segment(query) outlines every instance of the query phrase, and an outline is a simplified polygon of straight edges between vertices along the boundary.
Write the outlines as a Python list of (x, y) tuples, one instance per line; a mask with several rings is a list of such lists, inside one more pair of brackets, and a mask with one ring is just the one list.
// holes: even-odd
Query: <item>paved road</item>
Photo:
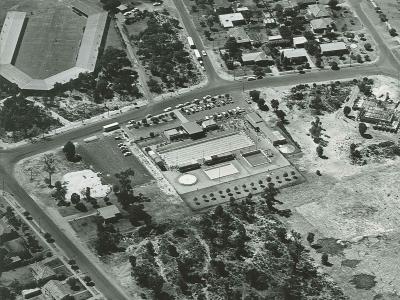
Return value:
[[(219, 78), (208, 59), (204, 60), (209, 78), (208, 84), (202, 88), (177, 97), (171, 97), (160, 103), (152, 103), (146, 107), (117, 116), (111, 121), (110, 119), (87, 125), (56, 136), (46, 141), (39, 142), (35, 144), (29, 144), (10, 150), (0, 150), (0, 179), (4, 178), (7, 190), (13, 193), (20, 202), (21, 206), (29, 210), (34, 218), (40, 221), (41, 226), (53, 236), (60, 247), (65, 251), (68, 256), (75, 258), (81, 269), (90, 274), (100, 290), (111, 300), (125, 300), (129, 298), (113, 278), (109, 277), (82, 247), (74, 243), (67, 233), (63, 232), (51, 218), (45, 214), (42, 210), (18, 183), (14, 176), (14, 168), (16, 163), (23, 158), (40, 153), (64, 144), (68, 141), (77, 139), (92, 135), (101, 131), (101, 126), (114, 121), (124, 122), (130, 119), (138, 119), (149, 113), (155, 114), (167, 107), (209, 94), (230, 93), (244, 89), (254, 89), (267, 86), (272, 87), (291, 85), (295, 84), (335, 80), (380, 74), (396, 77), (399, 63), (393, 55), (360, 7), (361, 0), (352, 0), (352, 5), (364, 24), (368, 27), (373, 37), (379, 46), (380, 57), (376, 64), (370, 65), (362, 65), (337, 71), (325, 70), (301, 75), (297, 74), (265, 78), (260, 80), (247, 82), (230, 82)], [(194, 27), (189, 15), (183, 6), (182, 0), (174, 0), (185, 26), (201, 51), (203, 47), (200, 38)]]

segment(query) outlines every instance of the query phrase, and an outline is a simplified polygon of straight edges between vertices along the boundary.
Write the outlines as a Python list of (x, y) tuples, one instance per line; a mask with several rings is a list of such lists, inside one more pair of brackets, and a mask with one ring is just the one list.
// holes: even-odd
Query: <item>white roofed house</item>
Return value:
[(345, 43), (343, 42), (334, 42), (330, 43), (320, 44), (321, 54), (321, 55), (328, 56), (338, 56), (349, 53), (349, 51)]
[(264, 51), (258, 51), (260, 52), (243, 53), (241, 58), (244, 65), (269, 65), (274, 64), (274, 61), (272, 57), (271, 56), (267, 56)]
[(293, 40), (293, 44), (295, 48), (304, 48), (304, 47), (308, 40), (303, 36), (298, 36), (300, 37), (294, 37)]
[(305, 49), (301, 48), (297, 49), (289, 48), (291, 49), (285, 49), (281, 50), (281, 59), (282, 61), (286, 59), (291, 64), (300, 64), (304, 63), (308, 61), (308, 55)]
[(246, 23), (242, 13), (236, 13), (226, 14), (220, 15), (218, 16), (221, 24), (224, 28), (231, 28), (235, 26), (242, 25)]

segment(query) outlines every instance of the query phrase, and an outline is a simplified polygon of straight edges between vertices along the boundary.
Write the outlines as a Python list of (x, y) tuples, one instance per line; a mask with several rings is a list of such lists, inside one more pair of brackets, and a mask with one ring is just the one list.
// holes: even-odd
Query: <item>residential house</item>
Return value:
[(42, 290), (43, 294), (47, 296), (49, 299), (56, 300), (63, 300), (70, 296), (68, 288), (61, 283), (60, 281), (55, 280), (51, 280), (45, 284), (42, 288)]
[(2, 217), (1, 219), (0, 217), (0, 244), (4, 243), (4, 242), (12, 240), (18, 237), (18, 235), (16, 231), (14, 229), (8, 222), (6, 217)]
[(338, 56), (349, 53), (349, 51), (345, 43), (343, 42), (334, 42), (330, 43), (320, 44), (321, 54), (321, 55), (328, 56)]
[(116, 7), (116, 8), (119, 12), (124, 13), (130, 10), (128, 6), (124, 4), (122, 4)]
[(313, 4), (308, 6), (307, 11), (308, 15), (311, 19), (315, 19), (331, 17), (328, 11), (325, 7), (324, 5), (318, 4)]
[(117, 206), (115, 205), (110, 205), (108, 206), (102, 207), (97, 209), (97, 215), (103, 218), (104, 222), (108, 223), (113, 222), (117, 220), (121, 217), (121, 213)]
[(293, 40), (293, 46), (296, 48), (304, 48), (304, 47), (308, 40), (303, 36), (298, 36), (300, 37), (294, 37)]
[(246, 23), (242, 13), (232, 13), (228, 14), (218, 15), (221, 25), (225, 28), (233, 28), (231, 27), (242, 25)]
[(237, 28), (230, 28), (227, 33), (229, 37), (231, 37), (235, 38), (236, 41), (239, 46), (246, 47), (251, 47), (251, 41), (244, 28), (240, 27), (235, 27)]
[(301, 48), (297, 49), (289, 48), (291, 49), (285, 49), (281, 50), (281, 59), (282, 61), (286, 59), (291, 64), (300, 64), (304, 63), (308, 61), (308, 55), (305, 49)]
[(270, 65), (274, 64), (274, 61), (272, 57), (271, 56), (267, 56), (264, 51), (258, 51), (260, 52), (243, 53), (241, 58), (244, 65)]
[(182, 130), (178, 130), (177, 128), (174, 128), (164, 131), (164, 136), (170, 141), (175, 141), (185, 136), (187, 134)]
[(358, 116), (359, 121), (368, 123), (385, 125), (387, 126), (391, 126), (395, 118), (395, 110), (377, 106), (371, 106), (369, 107), (361, 110), (360, 114)]
[(315, 19), (310, 21), (310, 23), (312, 30), (316, 33), (323, 33), (328, 31), (332, 31), (334, 28), (335, 23), (334, 22), (332, 18), (322, 18), (320, 19)]
[(53, 269), (46, 265), (44, 265), (39, 262), (30, 265), (30, 269), (33, 276), (35, 280), (38, 284), (42, 284), (56, 278), (56, 274)]

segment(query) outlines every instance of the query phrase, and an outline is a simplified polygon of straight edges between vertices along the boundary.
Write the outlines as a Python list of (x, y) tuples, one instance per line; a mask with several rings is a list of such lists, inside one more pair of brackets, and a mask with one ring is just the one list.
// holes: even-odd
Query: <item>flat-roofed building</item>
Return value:
[(218, 15), (221, 25), (225, 28), (230, 28), (236, 26), (245, 24), (245, 20), (242, 14), (243, 13), (233, 13), (229, 14)]
[(345, 43), (343, 42), (332, 42), (334, 43), (330, 43), (320, 44), (321, 54), (322, 55), (329, 56), (338, 55), (338, 56), (349, 53), (349, 51)]
[(364, 109), (362, 109), (358, 117), (359, 121), (368, 123), (385, 125), (387, 126), (391, 126), (395, 118), (395, 110), (391, 109), (387, 109), (382, 107), (375, 106)]
[(219, 128), (218, 124), (212, 119), (208, 119), (210, 120), (206, 120), (202, 122), (202, 126), (204, 130), (208, 131), (209, 130), (214, 130)]
[(164, 131), (164, 136), (170, 141), (175, 141), (183, 137), (184, 137), (185, 134), (186, 133), (181, 130), (176, 129), (178, 128), (174, 128)]
[(304, 48), (304, 47), (308, 40), (303, 36), (298, 36), (300, 37), (294, 37), (293, 40), (293, 46), (296, 48)]
[(187, 133), (191, 138), (198, 138), (204, 136), (204, 131), (202, 127), (198, 124), (195, 122), (185, 122), (187, 123), (182, 123), (182, 127)]
[(255, 130), (258, 131), (260, 130), (260, 124), (264, 122), (263, 121), (259, 114), (258, 114), (255, 112), (250, 112), (252, 113), (248, 113), (245, 117), (246, 119)]

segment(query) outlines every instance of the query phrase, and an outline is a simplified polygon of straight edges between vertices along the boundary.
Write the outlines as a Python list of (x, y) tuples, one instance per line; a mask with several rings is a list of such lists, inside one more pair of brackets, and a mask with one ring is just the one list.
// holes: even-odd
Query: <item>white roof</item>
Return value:
[(343, 42), (334, 42), (330, 43), (320, 44), (321, 51), (322, 53), (326, 52), (342, 50), (347, 50), (346, 44)]
[(11, 11), (7, 13), (0, 35), (0, 64), (11, 64), (12, 59), (18, 42), (23, 25), (25, 20), (26, 14), (25, 12)]
[(281, 50), (283, 53), (284, 57), (288, 58), (292, 58), (303, 57), (307, 56), (307, 54), (306, 50), (302, 48), (298, 49), (295, 49), (291, 48), (289, 49), (285, 49)]
[(294, 45), (303, 44), (307, 42), (307, 39), (303, 36), (299, 36), (301, 37), (294, 37), (293, 39), (293, 43)]
[(232, 27), (234, 26), (233, 22), (238, 21), (243, 21), (244, 19), (243, 15), (240, 13), (233, 13), (229, 14), (219, 15), (219, 19), (223, 27), (227, 28)]
[(250, 61), (255, 61), (255, 62), (259, 61), (263, 61), (267, 60), (267, 57), (264, 51), (258, 51), (260, 52), (244, 53), (242, 55), (242, 60), (243, 62)]
[(238, 12), (244, 11), (248, 11), (250, 9), (248, 7), (244, 6), (243, 7), (239, 7), (235, 10)]
[(275, 35), (271, 36), (268, 36), (268, 40), (271, 41), (278, 40), (282, 39), (282, 36), (280, 35)]

